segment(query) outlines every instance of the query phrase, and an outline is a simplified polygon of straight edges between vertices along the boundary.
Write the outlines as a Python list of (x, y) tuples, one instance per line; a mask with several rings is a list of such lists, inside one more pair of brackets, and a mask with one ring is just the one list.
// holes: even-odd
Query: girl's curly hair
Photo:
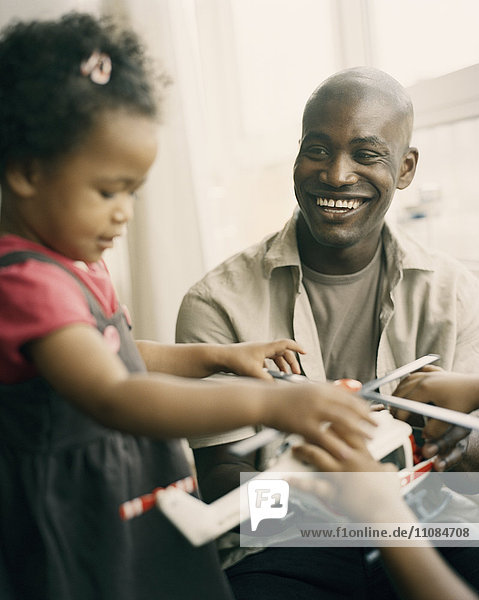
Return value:
[[(74, 12), (53, 21), (16, 22), (4, 29), (0, 37), (0, 177), (2, 179), (7, 161), (35, 158), (52, 160), (73, 148), (90, 130), (100, 112), (106, 109), (126, 109), (145, 116), (157, 117), (161, 89), (168, 80), (164, 74), (154, 76), (141, 44), (133, 32), (120, 29), (108, 18), (98, 19), (90, 15)], [(107, 54), (112, 62), (111, 78), (106, 85), (99, 85), (81, 73), (80, 66), (95, 51)]]

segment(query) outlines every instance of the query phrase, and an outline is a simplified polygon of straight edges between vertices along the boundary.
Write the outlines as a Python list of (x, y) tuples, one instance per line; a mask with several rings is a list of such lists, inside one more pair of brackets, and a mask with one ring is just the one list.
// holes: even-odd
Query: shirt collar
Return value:
[(266, 250), (264, 265), (265, 275), (268, 279), (275, 268), (288, 266), (297, 267), (301, 272), (301, 262), (297, 243), (296, 232), (296, 226), (299, 213), (299, 208), (297, 207), (292, 216), (287, 222), (282, 230), (278, 234), (273, 237), (270, 247)]
[(434, 267), (431, 254), (425, 250), (422, 246), (395, 225), (386, 220), (382, 234), (384, 247), (388, 264), (396, 265), (396, 268), (403, 270), (416, 270), (433, 271)]
[[(416, 241), (406, 235), (391, 223), (385, 222), (382, 233), (384, 249), (389, 272), (398, 274), (403, 270), (412, 269), (430, 271), (434, 270), (430, 254), (423, 249)], [(266, 250), (264, 265), (265, 275), (268, 279), (274, 269), (280, 267), (297, 267), (301, 273), (301, 262), (297, 242), (296, 229), (299, 210), (297, 206), (292, 216), (287, 222), (282, 230), (273, 238), (270, 247)]]

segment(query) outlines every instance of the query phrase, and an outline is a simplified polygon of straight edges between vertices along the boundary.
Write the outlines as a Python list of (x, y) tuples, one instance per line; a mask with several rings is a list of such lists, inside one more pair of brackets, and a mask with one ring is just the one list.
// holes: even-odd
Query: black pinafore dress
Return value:
[[(120, 520), (119, 508), (122, 503), (188, 476), (190, 471), (180, 443), (176, 440), (155, 441), (125, 434), (103, 427), (57, 395), (44, 379), (38, 377), (19, 384), (0, 386), (0, 600), (204, 600), (233, 600), (228, 585), (219, 565), (214, 544), (195, 549), (156, 508), (130, 521)], [(0, 268), (29, 259), (50, 262), (67, 271), (80, 285), (101, 333), (111, 326), (117, 329), (121, 343), (118, 354), (131, 373), (145, 370), (122, 309), (108, 319), (92, 294), (72, 272), (46, 255), (29, 251), (11, 253), (0, 258)]]

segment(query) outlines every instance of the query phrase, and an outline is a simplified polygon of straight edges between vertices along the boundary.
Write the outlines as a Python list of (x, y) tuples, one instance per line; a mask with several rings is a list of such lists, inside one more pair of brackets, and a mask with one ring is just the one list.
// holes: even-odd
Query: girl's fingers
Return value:
[(267, 344), (268, 352), (269, 352), (268, 357), (273, 358), (277, 354), (283, 354), (287, 350), (289, 350), (301, 354), (305, 354), (305, 352), (301, 346), (295, 341), (290, 339), (282, 339), (271, 342)]
[(354, 450), (351, 455), (351, 459), (345, 461), (336, 459), (332, 456), (323, 448), (310, 444), (305, 444), (293, 448), (293, 454), (298, 460), (314, 466), (320, 471), (325, 472), (343, 472), (347, 473), (358, 472), (398, 472), (397, 467), (391, 463), (380, 463), (374, 459), (366, 448), (359, 450)]
[(312, 444), (305, 444), (293, 448), (293, 454), (297, 460), (311, 465), (318, 469), (319, 471), (332, 472), (341, 470), (341, 463), (325, 449)]
[(281, 356), (277, 356), (273, 359), (275, 363), (281, 371), (288, 373), (290, 371), (296, 374), (301, 374), (301, 370), (297, 359), (295, 354), (288, 350)]
[(339, 425), (335, 424), (331, 424), (331, 428), (338, 437), (342, 440), (351, 448), (355, 450), (364, 451), (366, 450), (366, 443), (364, 433), (352, 433), (348, 430), (346, 430)]
[(313, 447), (320, 446), (323, 452), (326, 451), (328, 455), (340, 461), (345, 461), (351, 458), (356, 451), (365, 452), (366, 448), (363, 434), (351, 434), (350, 432), (338, 433), (336, 426), (328, 426), (328, 424), (324, 424), (317, 429), (310, 437), (304, 437), (309, 441), (314, 442)]
[[(369, 405), (366, 401), (359, 398), (332, 386), (336, 395), (329, 398), (324, 403), (324, 420), (329, 420), (335, 423), (341, 424), (355, 431), (364, 433), (368, 422), (375, 427), (377, 425), (370, 410)], [(367, 430), (371, 433), (371, 427)]]
[(288, 363), (283, 356), (278, 356), (273, 359), (275, 363), (280, 370), (281, 371), (287, 373), (288, 371)]
[(288, 475), (286, 478), (291, 485), (307, 493), (314, 494), (323, 500), (323, 501), (330, 502), (334, 501), (335, 495), (335, 489), (332, 483), (323, 478), (308, 478), (292, 475)]
[(288, 352), (286, 356), (285, 357), (286, 362), (287, 362), (292, 373), (299, 375), (301, 374), (301, 368), (298, 360), (297, 359), (296, 354), (292, 352)]
[(266, 345), (265, 350), (265, 357), (272, 359), (281, 371), (286, 372), (292, 371), (290, 372), (297, 374), (301, 374), (300, 366), (295, 353), (304, 354), (305, 352), (294, 340), (283, 339), (285, 340), (278, 340)]

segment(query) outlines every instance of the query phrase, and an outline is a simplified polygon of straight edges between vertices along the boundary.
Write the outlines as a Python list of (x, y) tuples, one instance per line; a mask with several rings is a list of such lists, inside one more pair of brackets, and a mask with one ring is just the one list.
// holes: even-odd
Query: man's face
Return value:
[(295, 194), (305, 220), (315, 241), (322, 246), (343, 248), (354, 246), (368, 252), (377, 245), (384, 218), (397, 187), (406, 187), (412, 178), (415, 165), (415, 153), (412, 159), (407, 144), (407, 130), (404, 121), (391, 104), (383, 99), (371, 96), (348, 98), (346, 94), (333, 97), (323, 92), (307, 110), (303, 123), (303, 132), (300, 149), (294, 165), (294, 178)]

